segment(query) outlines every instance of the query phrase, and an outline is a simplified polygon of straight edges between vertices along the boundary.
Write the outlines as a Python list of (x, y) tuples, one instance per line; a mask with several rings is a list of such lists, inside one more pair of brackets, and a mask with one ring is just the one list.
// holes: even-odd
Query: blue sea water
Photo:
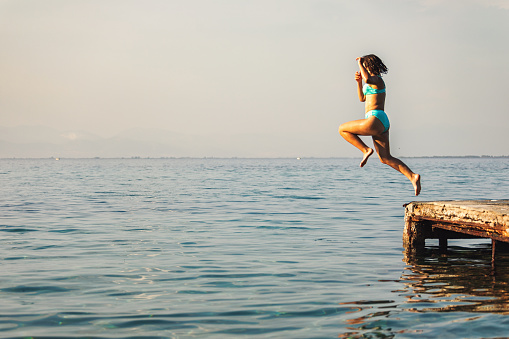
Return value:
[(359, 169), (359, 159), (66, 159), (2, 159), (0, 163), (0, 338), (413, 338), (492, 338), (509, 336), (509, 258), (500, 253), (496, 275), (490, 275), (491, 243), (481, 239), (451, 241), (448, 254), (440, 254), (435, 243), (430, 242), (424, 255), (408, 258), (403, 255), (402, 239), (404, 204), (413, 201), (464, 199), (508, 199), (509, 158), (432, 158), (428, 159), (404, 159), (411, 168), (422, 175), (423, 194), (414, 198), (411, 184), (405, 177), (374, 159)]

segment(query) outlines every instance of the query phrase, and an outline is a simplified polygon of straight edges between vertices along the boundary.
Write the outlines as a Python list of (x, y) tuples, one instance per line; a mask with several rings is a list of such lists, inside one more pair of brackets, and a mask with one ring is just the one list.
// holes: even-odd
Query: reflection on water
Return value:
[[(496, 265), (496, 270), (492, 271), (491, 258), (491, 246), (485, 245), (474, 247), (450, 247), (446, 254), (441, 254), (439, 250), (435, 248), (431, 249), (424, 255), (405, 258), (408, 265), (407, 270), (401, 277), (401, 282), (405, 285), (401, 292), (406, 296), (408, 304), (416, 304), (416, 307), (410, 310), (417, 312), (454, 312), (458, 311), (467, 312), (493, 312), (505, 314), (509, 313), (509, 274), (507, 270), (509, 262), (507, 254), (497, 254)], [(420, 308), (421, 304), (428, 304)]]
[[(449, 246), (447, 253), (442, 253), (438, 247), (428, 247), (425, 252), (418, 255), (405, 256), (406, 267), (399, 280), (387, 281), (378, 281), (384, 286), (397, 286), (392, 291), (395, 300), (365, 301), (357, 301), (342, 304), (350, 307), (353, 316), (345, 320), (348, 331), (339, 335), (339, 338), (358, 338), (433, 337), (440, 334), (440, 322), (448, 323), (443, 327), (450, 329), (452, 323), (457, 323), (459, 327), (467, 328), (468, 337), (499, 337), (495, 331), (491, 334), (489, 330), (480, 330), (477, 335), (473, 332), (469, 332), (468, 328), (477, 326), (479, 322), (488, 320), (483, 316), (509, 315), (509, 253), (497, 253), (495, 271), (491, 267), (491, 244), (464, 246)], [(418, 313), (426, 322), (409, 326), (404, 320), (413, 314), (414, 321)], [(435, 327), (431, 330), (427, 324), (435, 322)], [(461, 334), (457, 333), (449, 337), (462, 338)]]

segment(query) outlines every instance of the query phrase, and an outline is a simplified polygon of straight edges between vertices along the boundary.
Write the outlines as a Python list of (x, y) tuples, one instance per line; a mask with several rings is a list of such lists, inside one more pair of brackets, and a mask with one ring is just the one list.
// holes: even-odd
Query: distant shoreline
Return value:
[[(289, 160), (293, 159), (297, 160), (314, 159), (357, 159), (357, 157), (216, 157), (212, 156), (200, 157), (151, 157), (133, 156), (131, 157), (0, 157), (0, 160), (75, 160), (133, 160), (162, 159), (160, 160), (179, 159), (223, 159), (227, 160), (246, 159), (271, 159), (275, 160), (279, 159), (284, 160)], [(499, 156), (483, 155), (479, 156), (473, 155), (469, 155), (465, 156), (399, 156), (400, 158), (413, 159), (509, 159), (509, 155)]]

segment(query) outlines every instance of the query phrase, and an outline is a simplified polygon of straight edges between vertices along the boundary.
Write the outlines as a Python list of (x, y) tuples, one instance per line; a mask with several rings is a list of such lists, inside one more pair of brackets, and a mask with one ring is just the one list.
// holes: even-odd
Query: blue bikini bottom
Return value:
[(385, 128), (384, 131), (385, 132), (389, 129), (390, 125), (388, 117), (386, 113), (382, 110), (373, 110), (366, 112), (365, 117), (366, 119), (370, 117), (370, 116), (374, 116), (380, 120)]

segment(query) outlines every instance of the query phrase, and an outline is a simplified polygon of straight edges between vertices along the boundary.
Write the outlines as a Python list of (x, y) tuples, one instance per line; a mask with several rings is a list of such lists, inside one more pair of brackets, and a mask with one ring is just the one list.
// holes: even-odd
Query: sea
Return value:
[(422, 195), (415, 197), (410, 180), (372, 157), (364, 168), (359, 168), (359, 159), (214, 159), (0, 159), (0, 338), (500, 338), (509, 337), (509, 255), (498, 253), (496, 272), (491, 271), (491, 241), (484, 239), (452, 240), (446, 253), (439, 251), (438, 243), (428, 239), (424, 253), (407, 257), (403, 249), (404, 204), (415, 201), (486, 199), (509, 199), (509, 158), (469, 157), (465, 158), (402, 158), (422, 179)]

